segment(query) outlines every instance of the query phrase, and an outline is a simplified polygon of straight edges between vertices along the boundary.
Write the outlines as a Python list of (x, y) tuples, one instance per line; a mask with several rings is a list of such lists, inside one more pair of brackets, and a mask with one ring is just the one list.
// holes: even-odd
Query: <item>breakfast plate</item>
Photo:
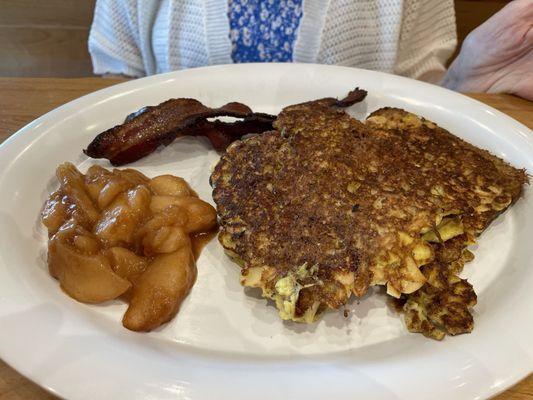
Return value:
[[(474, 309), (475, 327), (472, 333), (446, 338), (440, 343), (409, 332), (381, 292), (348, 302), (345, 313), (329, 313), (319, 322), (309, 325), (280, 321), (275, 308), (257, 293), (240, 288), (238, 270), (215, 239), (206, 246), (198, 260), (198, 280), (175, 319), (150, 333), (129, 332), (119, 324), (126, 305), (117, 301), (96, 305), (79, 304), (59, 290), (57, 282), (49, 276), (46, 264), (46, 231), (39, 220), (39, 212), (48, 194), (58, 186), (54, 174), (56, 166), (68, 160), (83, 171), (93, 164), (109, 167), (108, 161), (90, 159), (81, 152), (97, 134), (123, 121), (125, 116), (147, 105), (154, 105), (173, 97), (190, 97), (214, 108), (235, 100), (247, 104), (255, 111), (275, 114), (287, 105), (328, 96), (342, 97), (356, 85), (369, 91), (366, 100), (348, 109), (358, 119), (383, 106), (398, 107), (423, 116), (478, 147), (488, 150), (515, 166), (533, 172), (533, 138), (531, 130), (488, 106), (439, 87), (396, 76), (352, 68), (298, 64), (245, 64), (194, 69), (134, 80), (87, 95), (46, 114), (23, 128), (0, 147), (0, 357), (26, 376), (57, 395), (70, 399), (111, 398), (115, 399), (174, 398), (202, 399), (223, 398), (300, 398), (316, 399), (338, 396), (362, 396), (369, 399), (409, 398), (464, 399), (492, 397), (533, 371), (533, 321), (529, 318), (533, 295), (532, 249), (528, 239), (533, 236), (533, 193), (527, 185), (523, 196), (482, 234), (475, 249), (476, 259), (465, 266), (463, 274), (475, 287), (479, 302)], [(150, 177), (167, 173), (184, 177), (202, 198), (212, 202), (209, 175), (220, 157), (203, 138), (185, 137), (130, 165)]]

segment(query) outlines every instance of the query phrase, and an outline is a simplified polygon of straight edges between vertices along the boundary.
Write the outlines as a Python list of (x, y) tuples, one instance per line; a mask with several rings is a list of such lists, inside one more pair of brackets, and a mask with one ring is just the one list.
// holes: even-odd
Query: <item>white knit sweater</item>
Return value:
[[(445, 70), (445, 63), (457, 44), (453, 0), (303, 0), (303, 11), (293, 52), (294, 62), (333, 64), (383, 71), (416, 78)], [(120, 73), (136, 77), (174, 70), (208, 65), (232, 63), (227, 10), (227, 0), (97, 0), (94, 18), (89, 39), (89, 46), (95, 74)]]

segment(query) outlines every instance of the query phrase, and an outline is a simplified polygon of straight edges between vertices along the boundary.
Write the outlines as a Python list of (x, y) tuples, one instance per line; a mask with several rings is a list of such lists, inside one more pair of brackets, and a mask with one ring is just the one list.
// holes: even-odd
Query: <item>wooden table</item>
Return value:
[[(118, 79), (92, 78), (70, 79), (38, 78), (0, 78), (0, 143), (20, 128), (39, 116), (69, 101), (88, 93), (124, 81)], [(0, 360), (0, 400), (14, 400), (57, 399), (50, 394), (22, 376)], [(509, 115), (533, 129), (533, 103), (508, 95), (476, 94), (469, 94), (469, 96), (492, 106)], [(498, 396), (497, 400), (533, 400), (533, 374), (522, 382)]]

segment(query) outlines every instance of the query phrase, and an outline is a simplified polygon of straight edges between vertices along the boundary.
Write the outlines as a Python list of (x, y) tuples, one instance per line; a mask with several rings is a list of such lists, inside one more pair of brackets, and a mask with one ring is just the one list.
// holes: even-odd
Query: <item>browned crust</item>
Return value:
[[(481, 233), (489, 223), (511, 204), (521, 196), (523, 185), (529, 181), (525, 170), (515, 168), (486, 150), (478, 148), (451, 134), (446, 130), (423, 118), (419, 118), (401, 109), (386, 107), (373, 112), (367, 119), (367, 123), (379, 135), (389, 135), (397, 137), (409, 147), (416, 151), (404, 150), (395, 151), (394, 157), (398, 157), (401, 165), (405, 164), (403, 160), (410, 159), (420, 166), (416, 168), (421, 176), (418, 180), (429, 182), (425, 186), (438, 184), (442, 186), (447, 198), (443, 200), (444, 209), (460, 209), (466, 229), (474, 233)], [(483, 197), (476, 190), (486, 192), (494, 203), (487, 206), (489, 210), (477, 212), (476, 208), (482, 205)], [(375, 117), (386, 117), (386, 127), (375, 122)], [(501, 193), (494, 193), (491, 188), (501, 188)], [(495, 208), (495, 203), (507, 205)], [(428, 154), (433, 160), (427, 160)]]
[[(221, 243), (242, 262), (243, 271), (255, 266), (267, 266), (276, 271), (273, 282), (304, 264), (318, 266), (317, 277), (321, 283), (304, 292), (300, 301), (300, 309), (318, 299), (332, 308), (338, 308), (347, 298), (336, 297), (334, 274), (341, 272), (355, 273), (354, 293), (362, 295), (371, 283), (390, 283), (397, 292), (408, 293), (411, 277), (404, 261), (410, 257), (413, 247), (403, 244), (398, 235), (402, 232), (418, 243), (423, 230), (433, 229), (440, 218), (450, 212), (460, 217), (470, 235), (477, 235), (504, 209), (520, 196), (523, 184), (527, 181), (525, 172), (512, 167), (496, 157), (465, 142), (432, 123), (397, 109), (382, 109), (372, 114), (365, 125), (343, 112), (332, 108), (332, 102), (320, 100), (288, 107), (281, 112), (273, 126), (278, 130), (231, 144), (212, 174), (213, 195), (222, 224)], [(400, 257), (400, 263), (386, 261), (393, 255)], [(371, 117), (385, 117), (387, 124), (380, 124), (378, 119)]]

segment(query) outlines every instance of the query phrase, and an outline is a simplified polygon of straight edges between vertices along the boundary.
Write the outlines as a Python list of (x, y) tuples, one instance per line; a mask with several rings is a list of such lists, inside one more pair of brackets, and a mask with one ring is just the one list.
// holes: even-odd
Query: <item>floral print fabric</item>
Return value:
[(232, 44), (232, 58), (235, 63), (256, 62), (290, 62), (293, 58), (293, 49), (302, 13), (302, 0), (228, 0), (228, 14), (230, 26), (230, 37)]

